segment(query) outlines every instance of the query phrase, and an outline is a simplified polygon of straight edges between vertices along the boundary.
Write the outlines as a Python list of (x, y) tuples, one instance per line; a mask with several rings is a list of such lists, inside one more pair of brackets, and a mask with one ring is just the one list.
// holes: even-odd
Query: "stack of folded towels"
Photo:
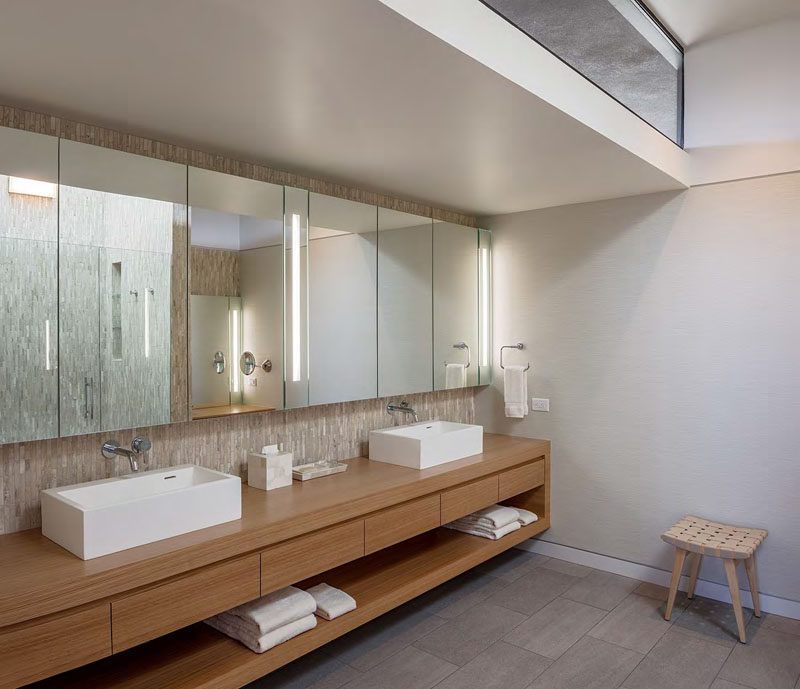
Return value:
[(447, 528), (490, 539), (497, 540), (506, 535), (538, 520), (538, 515), (525, 509), (500, 505), (494, 505), (483, 509), (444, 525)]
[(344, 592), (323, 583), (306, 591), (290, 586), (249, 602), (205, 620), (206, 624), (237, 640), (256, 653), (262, 653), (302, 633), (314, 628), (317, 623), (315, 614), (330, 620), (356, 608), (356, 601)]

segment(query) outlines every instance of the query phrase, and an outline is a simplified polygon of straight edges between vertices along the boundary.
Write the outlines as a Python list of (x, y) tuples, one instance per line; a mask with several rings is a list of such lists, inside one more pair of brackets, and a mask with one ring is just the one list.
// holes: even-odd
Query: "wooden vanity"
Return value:
[[(360, 458), (349, 460), (347, 472), (266, 493), (243, 485), (242, 519), (83, 562), (33, 530), (0, 537), (0, 689), (16, 687), (42, 679), (35, 687), (156, 689), (179, 688), (231, 689), (240, 687), (365, 623), (549, 527), (550, 441), (486, 434), (483, 454), (420, 471)], [(342, 589), (357, 599), (357, 610), (331, 621), (319, 619), (317, 627), (259, 656), (200, 622), (207, 617), (290, 584), (310, 585), (322, 581)], [(536, 511), (540, 520), (495, 542), (440, 527), (448, 522), (498, 501)]]

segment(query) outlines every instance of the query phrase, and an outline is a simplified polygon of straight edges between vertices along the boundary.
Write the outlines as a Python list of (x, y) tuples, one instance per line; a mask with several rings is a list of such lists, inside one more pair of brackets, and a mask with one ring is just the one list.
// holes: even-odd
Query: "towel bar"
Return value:
[[(520, 342), (514, 345), (505, 345), (500, 347), (500, 368), (503, 369), (505, 368), (503, 364), (503, 350), (507, 348), (511, 348), (519, 350), (524, 350), (524, 344)], [(530, 370), (530, 363), (529, 361), (524, 371)]]
[[(469, 368), (471, 363), (471, 355), (469, 347), (464, 341), (453, 344), (453, 348), (460, 349), (466, 349), (467, 357), (467, 361), (464, 368)], [(447, 366), (449, 362), (445, 361), (445, 366)]]

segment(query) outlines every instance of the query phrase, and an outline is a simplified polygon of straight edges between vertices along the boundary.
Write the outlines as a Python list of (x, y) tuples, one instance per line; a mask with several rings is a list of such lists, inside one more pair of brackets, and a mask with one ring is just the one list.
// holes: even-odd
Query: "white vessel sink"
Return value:
[(434, 420), (378, 430), (369, 432), (369, 459), (418, 469), (423, 469), (482, 453), (483, 449), (483, 426)]
[(42, 527), (43, 535), (85, 560), (241, 518), (241, 478), (193, 465), (172, 467), (41, 491)]

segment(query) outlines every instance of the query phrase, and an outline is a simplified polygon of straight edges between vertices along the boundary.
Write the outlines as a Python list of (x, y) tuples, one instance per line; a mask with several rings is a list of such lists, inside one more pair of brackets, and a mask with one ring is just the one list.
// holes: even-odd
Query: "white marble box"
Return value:
[(252, 453), (248, 455), (248, 470), (247, 481), (249, 486), (263, 490), (270, 490), (291, 485), (293, 480), (292, 471), (292, 453), (286, 452), (268, 455)]

